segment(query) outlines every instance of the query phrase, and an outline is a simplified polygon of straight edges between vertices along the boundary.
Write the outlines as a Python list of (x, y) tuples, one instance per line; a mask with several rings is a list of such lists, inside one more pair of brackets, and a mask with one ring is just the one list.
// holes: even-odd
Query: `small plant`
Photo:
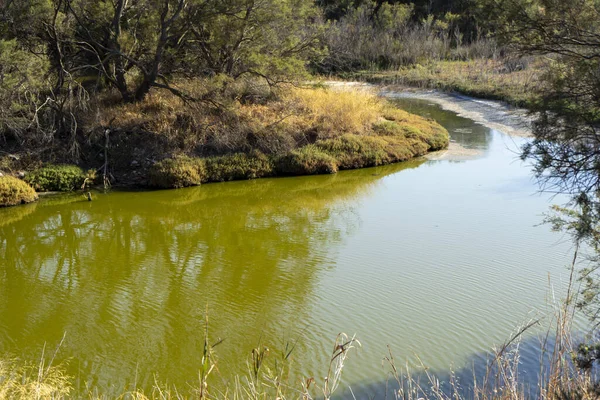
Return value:
[(179, 157), (172, 159), (165, 159), (153, 165), (149, 172), (149, 182), (151, 186), (162, 188), (180, 188), (200, 185), (205, 179), (206, 174), (203, 160), (186, 157)]
[(0, 176), (0, 207), (11, 206), (28, 203), (35, 201), (38, 197), (34, 189), (27, 183), (19, 179), (9, 176)]
[(315, 145), (308, 145), (279, 158), (276, 163), (276, 168), (279, 173), (285, 175), (300, 175), (323, 174), (330, 174), (338, 172), (338, 167), (336, 159), (330, 155), (324, 152)]
[(258, 151), (255, 151), (250, 154), (240, 153), (218, 157), (209, 158), (205, 160), (207, 173), (206, 178), (207, 181), (220, 182), (224, 181), (248, 179), (254, 179), (273, 175), (273, 163), (271, 159)]
[(97, 177), (97, 171), (93, 169), (89, 169), (86, 174), (85, 177), (84, 181), (81, 187), (81, 190), (84, 190), (89, 187), (96, 181)]
[(66, 192), (75, 190), (81, 188), (87, 177), (86, 173), (80, 168), (74, 165), (53, 165), (49, 164), (32, 172), (25, 177), (25, 181), (31, 185), (37, 192), (57, 191)]

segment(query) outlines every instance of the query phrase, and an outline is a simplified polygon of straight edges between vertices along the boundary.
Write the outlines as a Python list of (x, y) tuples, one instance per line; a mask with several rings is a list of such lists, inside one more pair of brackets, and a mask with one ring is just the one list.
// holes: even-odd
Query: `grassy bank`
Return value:
[[(5, 173), (27, 172), (25, 180), (38, 191), (74, 190), (92, 182), (99, 183), (173, 188), (197, 185), (202, 183), (276, 176), (334, 173), (339, 170), (374, 166), (404, 161), (447, 146), (449, 140), (447, 131), (437, 123), (400, 110), (373, 94), (362, 91), (285, 87), (275, 91), (267, 86), (219, 87), (219, 95), (214, 95), (214, 81), (188, 81), (185, 88), (197, 98), (210, 98), (210, 101), (187, 101), (165, 90), (155, 90), (142, 101), (135, 103), (114, 103), (109, 95), (99, 98), (86, 114), (80, 116), (82, 137), (76, 138), (70, 148), (63, 146), (50, 152), (13, 149), (16, 153), (3, 157), (0, 163)], [(72, 161), (75, 149), (79, 166), (53, 165)]]
[(365, 71), (344, 75), (345, 78), (379, 84), (387, 84), (402, 85), (420, 88), (435, 89), (451, 92), (456, 92), (475, 97), (487, 99), (504, 101), (517, 106), (527, 107), (535, 102), (542, 89), (540, 77), (543, 61), (538, 59), (495, 60), (490, 59), (476, 59), (465, 61), (434, 61), (426, 64), (400, 68), (396, 70), (384, 71)]

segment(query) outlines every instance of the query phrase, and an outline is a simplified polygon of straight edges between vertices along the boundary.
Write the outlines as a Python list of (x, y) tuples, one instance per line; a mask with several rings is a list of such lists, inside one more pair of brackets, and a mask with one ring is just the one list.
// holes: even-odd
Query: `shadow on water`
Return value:
[[(382, 355), (382, 376), (388, 376), (380, 381), (365, 383), (359, 387), (345, 388), (336, 393), (335, 399), (355, 398), (360, 399), (399, 399), (439, 398), (439, 392), (448, 398), (468, 399), (473, 398), (476, 391), (485, 393), (489, 395), (498, 394), (497, 390), (515, 383), (517, 390), (527, 398), (541, 398), (540, 389), (546, 386), (556, 339), (555, 335), (546, 336), (542, 334), (538, 336), (530, 336), (508, 347), (503, 353), (502, 364), (507, 375), (500, 374), (494, 352), (481, 352), (471, 355), (462, 368), (443, 370), (430, 370), (421, 366), (409, 368), (410, 374), (406, 374), (407, 368), (397, 360), (393, 360), (400, 377), (400, 382), (394, 377), (392, 365)], [(510, 383), (503, 376), (511, 376)], [(569, 355), (565, 354), (565, 359), (569, 360)], [(402, 386), (404, 391), (398, 391)], [(445, 351), (441, 347), (438, 351)], [(437, 390), (433, 389), (437, 383)]]
[[(100, 388), (108, 395), (132, 386), (150, 387), (155, 379), (182, 387), (196, 381), (203, 341), (204, 315), (208, 307), (211, 332), (227, 339), (219, 348), (220, 368), (232, 374), (244, 372), (245, 357), (261, 338), (280, 339), (282, 334), (299, 337), (319, 291), (315, 289), (322, 271), (332, 267), (329, 257), (360, 223), (352, 209), (385, 176), (422, 165), (423, 159), (402, 164), (345, 172), (336, 175), (235, 182), (171, 191), (139, 192), (114, 192), (107, 195), (97, 194), (92, 203), (79, 196), (62, 196), (43, 199), (36, 205), (0, 210), (0, 288), (0, 350), (36, 361), (44, 345), (55, 346), (66, 331), (66, 340), (59, 353), (59, 361), (69, 360), (69, 372), (87, 380), (81, 384)], [(292, 332), (281, 332), (282, 327), (291, 327)]]

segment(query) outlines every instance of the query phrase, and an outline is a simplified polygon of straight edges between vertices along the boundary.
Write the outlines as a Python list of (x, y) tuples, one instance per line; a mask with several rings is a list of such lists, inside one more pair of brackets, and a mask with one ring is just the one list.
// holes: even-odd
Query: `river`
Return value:
[[(508, 339), (520, 325), (535, 317), (547, 321), (552, 312), (552, 296), (560, 298), (567, 280), (572, 247), (567, 238), (540, 223), (551, 204), (565, 200), (539, 193), (530, 171), (518, 158), (518, 148), (527, 140), (514, 122), (523, 120), (499, 104), (433, 93), (391, 94), (403, 109), (436, 119), (451, 132), (451, 150), (401, 164), (338, 173), (334, 175), (238, 181), (170, 191), (97, 193), (92, 203), (77, 195), (48, 197), (35, 204), (0, 210), (0, 352), (38, 361), (45, 345), (47, 355), (64, 339), (55, 359), (77, 377), (79, 388), (92, 387), (110, 396), (136, 386), (149, 389), (155, 380), (177, 386), (184, 393), (197, 383), (207, 313), (211, 340), (225, 339), (215, 350), (218, 359), (217, 386), (231, 382), (235, 374), (244, 374), (252, 349), (263, 344), (271, 349), (268, 359), (275, 360), (287, 342), (294, 344), (291, 382), (313, 375), (319, 381), (326, 373), (333, 342), (338, 332), (354, 333), (363, 345), (349, 358), (338, 395), (349, 396), (349, 386), (356, 393), (382, 393), (389, 368), (381, 363), (390, 346), (399, 365), (415, 368), (422, 364), (443, 375), (451, 369), (467, 371), (485, 363), (486, 351)], [(534, 358), (537, 340), (533, 330), (525, 335), (523, 359)], [(524, 367), (536, 372), (535, 361)]]

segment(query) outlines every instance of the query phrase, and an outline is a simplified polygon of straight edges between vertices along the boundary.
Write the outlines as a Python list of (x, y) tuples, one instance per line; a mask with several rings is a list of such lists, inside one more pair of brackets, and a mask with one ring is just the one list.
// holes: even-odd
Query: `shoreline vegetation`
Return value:
[[(34, 190), (78, 191), (92, 185), (146, 186), (172, 188), (238, 179), (325, 173), (404, 161), (448, 146), (448, 132), (437, 123), (394, 108), (372, 94), (297, 87), (313, 75), (460, 92), (474, 97), (500, 100), (537, 111), (532, 140), (524, 147), (520, 158), (533, 161), (534, 176), (554, 190), (571, 195), (573, 210), (566, 213), (567, 219), (550, 219), (555, 228), (569, 233), (576, 244), (590, 244), (592, 266), (577, 272), (582, 282), (581, 306), (597, 323), (600, 294), (598, 279), (600, 201), (598, 197), (600, 154), (597, 132), (600, 119), (599, 51), (600, 43), (599, 2), (594, 0), (552, 1), (526, 0), (410, 0), (218, 0), (94, 1), (35, 0), (31, 1), (0, 1), (0, 207), (29, 203), (38, 198)], [(600, 344), (594, 338), (577, 348), (570, 347), (568, 316), (573, 312), (569, 295), (556, 318), (556, 342), (549, 369), (540, 371), (543, 380), (537, 396), (544, 399), (599, 398), (600, 384), (592, 368), (600, 362)], [(0, 359), (0, 398), (61, 398), (70, 395), (72, 381), (49, 363), (31, 367)], [(307, 391), (310, 381), (284, 394), (279, 372), (260, 371), (264, 350), (255, 349), (248, 378), (239, 378), (228, 393), (214, 393), (216, 398), (312, 398)], [(517, 374), (518, 352), (511, 362), (501, 347), (490, 386), (475, 386), (470, 399), (526, 399)], [(336, 340), (328, 375), (332, 381), (321, 382), (319, 397), (329, 398), (338, 383), (346, 353)], [(206, 345), (196, 398), (208, 398), (207, 379), (213, 370), (211, 347)], [(462, 398), (440, 392), (436, 379), (428, 374), (428, 398)], [(179, 394), (156, 386), (151, 397), (180, 398)], [(415, 392), (394, 392), (395, 398), (418, 399), (422, 392), (417, 382)], [(2, 224), (34, 209), (34, 205), (17, 208)], [(404, 386), (390, 354), (393, 377)], [(137, 390), (122, 397), (147, 398)]]
[(402, 67), (391, 70), (366, 70), (339, 74), (339, 78), (364, 82), (380, 85), (400, 85), (408, 88), (429, 89), (439, 90), (443, 92), (454, 92), (481, 99), (501, 101), (513, 106), (528, 108), (534, 107), (543, 89), (543, 84), (540, 78), (545, 64), (549, 62), (540, 58), (531, 57), (511, 59), (474, 59), (463, 61), (442, 60)]
[[(582, 358), (573, 357), (575, 350), (574, 339), (571, 334), (576, 295), (568, 288), (566, 300), (552, 306), (552, 310), (546, 319), (547, 327), (538, 332), (540, 358), (537, 382), (533, 388), (524, 384), (520, 369), (522, 346), (525, 334), (542, 324), (540, 320), (532, 320), (517, 328), (512, 336), (489, 352), (484, 368), (476, 371), (474, 365), (470, 375), (453, 370), (446, 376), (441, 377), (422, 364), (416, 368), (399, 365), (390, 346), (382, 359), (383, 392), (374, 394), (361, 393), (370, 398), (384, 398), (410, 400), (428, 399), (439, 400), (493, 400), (538, 398), (543, 399), (598, 399), (599, 390), (593, 373)], [(364, 398), (343, 382), (343, 369), (362, 345), (356, 337), (340, 333), (335, 339), (328, 365), (324, 365), (326, 373), (318, 377), (292, 378), (290, 372), (293, 368), (295, 344), (287, 343), (282, 347), (286, 350), (270, 349), (261, 341), (252, 351), (247, 360), (247, 371), (228, 380), (221, 376), (218, 366), (218, 349), (221, 339), (211, 345), (206, 328), (203, 351), (199, 356), (202, 362), (197, 382), (190, 383), (185, 390), (156, 380), (147, 388), (141, 388), (134, 383), (116, 394), (113, 398), (142, 400), (151, 399), (169, 400), (174, 399), (300, 399), (305, 400), (338, 398), (349, 391), (353, 398)], [(17, 358), (0, 357), (0, 398), (33, 400), (81, 398), (98, 400), (109, 398), (95, 388), (80, 384), (79, 378), (68, 374), (64, 364), (52, 364), (65, 338), (52, 353), (42, 353), (40, 363), (27, 363)], [(581, 354), (581, 344), (577, 349)]]
[[(91, 132), (104, 131), (105, 146), (95, 145), (81, 146), (79, 150), (87, 161), (87, 167), (104, 164), (104, 168), (85, 170), (77, 166), (43, 163), (27, 154), (4, 156), (0, 161), (3, 173), (18, 172), (24, 175), (24, 180), (2, 178), (8, 182), (31, 186), (38, 191), (73, 191), (111, 180), (119, 185), (155, 188), (179, 188), (207, 183), (268, 177), (335, 173), (339, 170), (362, 168), (405, 161), (447, 147), (449, 142), (448, 132), (436, 122), (403, 111), (385, 100), (365, 91), (332, 89), (320, 87), (302, 88), (290, 86), (271, 94), (268, 85), (243, 89), (267, 100), (257, 103), (236, 102), (226, 109), (215, 108), (210, 104), (188, 104), (182, 99), (166, 91), (156, 90), (138, 103), (110, 105), (110, 99), (104, 99), (100, 115), (89, 121), (86, 128)], [(7, 192), (0, 205), (14, 205), (32, 201)], [(206, 90), (206, 84), (191, 82), (188, 86), (197, 85), (199, 91)], [(110, 166), (110, 177), (105, 171)]]

